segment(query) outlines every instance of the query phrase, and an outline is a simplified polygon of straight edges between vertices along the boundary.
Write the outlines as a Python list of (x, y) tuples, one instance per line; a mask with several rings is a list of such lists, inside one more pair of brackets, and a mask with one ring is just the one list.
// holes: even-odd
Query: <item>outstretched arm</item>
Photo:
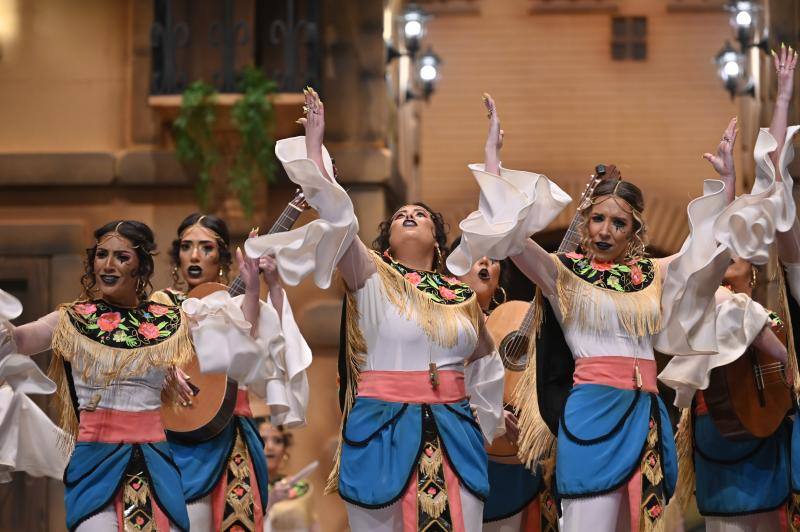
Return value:
[(251, 325), (251, 335), (255, 337), (257, 336), (260, 305), (259, 259), (255, 259), (245, 256), (239, 247), (235, 252), (241, 277), (245, 283), (245, 293), (242, 304), (242, 312), (245, 318)]
[(485, 172), (499, 176), (500, 172), (500, 150), (502, 149), (504, 133), (500, 126), (500, 122), (494, 100), (488, 93), (483, 93), (483, 101), (488, 113), (489, 123), (489, 129), (485, 147)]
[[(322, 150), (325, 125), (324, 105), (319, 96), (312, 88), (304, 89), (305, 103), (304, 110), (306, 117), (297, 121), (305, 127), (305, 138), (307, 157), (313, 161), (319, 169), (323, 176), (333, 182), (335, 176), (330, 176), (325, 169), (323, 162)], [(377, 270), (369, 255), (369, 251), (359, 238), (355, 238), (343, 255), (338, 265), (339, 270), (345, 283), (350, 290), (355, 290), (361, 288), (369, 277)]]
[[(772, 51), (773, 61), (776, 73), (777, 83), (777, 93), (772, 118), (769, 129), (770, 133), (777, 142), (777, 146), (771, 157), (773, 163), (777, 169), (780, 155), (783, 149), (787, 130), (789, 106), (792, 98), (794, 79), (794, 74), (798, 59), (798, 55), (796, 51), (782, 43), (780, 52)], [(781, 181), (782, 177), (779, 170), (776, 177), (777, 181)]]

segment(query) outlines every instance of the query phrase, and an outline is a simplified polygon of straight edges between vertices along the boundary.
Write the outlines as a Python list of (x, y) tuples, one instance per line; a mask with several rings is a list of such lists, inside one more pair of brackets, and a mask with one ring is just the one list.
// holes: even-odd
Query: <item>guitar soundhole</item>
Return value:
[(506, 369), (513, 371), (523, 371), (527, 365), (528, 351), (528, 338), (524, 335), (515, 332), (508, 335), (502, 340), (499, 348), (499, 352)]

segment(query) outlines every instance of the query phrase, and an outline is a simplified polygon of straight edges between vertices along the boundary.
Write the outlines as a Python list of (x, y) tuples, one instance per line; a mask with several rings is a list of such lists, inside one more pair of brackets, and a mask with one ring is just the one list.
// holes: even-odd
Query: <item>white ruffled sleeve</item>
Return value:
[(793, 126), (787, 129), (786, 140), (779, 158), (779, 169), (782, 181), (776, 182), (776, 171), (769, 154), (777, 148), (777, 142), (765, 127), (761, 129), (754, 150), (756, 169), (755, 183), (750, 194), (745, 194), (736, 199), (719, 217), (714, 227), (715, 236), (719, 242), (731, 249), (734, 255), (755, 264), (765, 264), (769, 258), (769, 246), (774, 242), (777, 232), (784, 232), (790, 230), (795, 221), (796, 209), (792, 193), (793, 180), (787, 169), (794, 156), (792, 138), (798, 130), (800, 126)]
[(9, 322), (21, 314), (23, 309), (21, 303), (13, 296), (0, 289), (0, 361), (9, 354), (17, 352), (17, 347), (14, 339), (13, 330), (13, 325)]
[(485, 439), (490, 443), (505, 432), (503, 413), (504, 367), (497, 351), (493, 351), (491, 355), (481, 357), (469, 363), (465, 369), (465, 384), (470, 404), (477, 409), (478, 422)]
[(499, 176), (488, 173), (484, 170), (484, 165), (474, 164), (468, 165), (480, 187), (479, 208), (458, 224), (462, 232), (460, 245), (447, 258), (448, 269), (456, 275), (464, 275), (480, 257), (485, 256), (495, 259), (503, 259), (520, 253), (526, 239), (545, 228), (563, 209), (572, 199), (545, 175), (502, 168)]
[(22, 306), (16, 298), (0, 290), (0, 483), (11, 482), (11, 472), (23, 471), (33, 476), (46, 476), (61, 480), (68, 459), (58, 448), (55, 442), (62, 438), (65, 442), (68, 438), (26, 394), (52, 394), (56, 389), (55, 383), (49, 379), (29, 356), (17, 354), (9, 321), (22, 313)]
[[(278, 270), (282, 280), (288, 285), (295, 286), (305, 277), (313, 273), (315, 283), (322, 289), (329, 288), (333, 271), (357, 234), (358, 224), (351, 199), (340, 185), (324, 177), (314, 162), (307, 158), (304, 136), (277, 141), (275, 151), (291, 181), (300, 186), (309, 205), (319, 213), (319, 218), (299, 228), (286, 232), (251, 238), (245, 242), (246, 253), (254, 258), (273, 253), (278, 261)], [(323, 146), (323, 161), (328, 175), (334, 175), (329, 154)]]
[[(238, 382), (249, 387), (263, 383), (272, 372), (269, 357), (264, 355), (264, 345), (251, 337), (251, 325), (245, 318), (237, 301), (225, 291), (218, 291), (201, 299), (189, 298), (182, 303), (182, 308), (188, 320), (195, 351), (202, 373), (226, 373)], [(273, 309), (271, 318), (268, 311), (265, 316), (260, 315), (259, 320), (265, 322), (271, 319), (276, 322), (277, 316)], [(280, 337), (280, 328), (276, 323), (272, 327)], [(268, 337), (269, 341), (282, 342), (282, 338), (275, 339)], [(259, 322), (259, 331), (263, 327)]]
[[(270, 408), (271, 424), (281, 425), (291, 428), (306, 425), (306, 413), (309, 395), (309, 389), (306, 371), (312, 360), (312, 352), (301, 333), (294, 318), (288, 299), (284, 291), (283, 295), (282, 314), (280, 321), (280, 334), (282, 341), (269, 351), (273, 361), (272, 366), (273, 372), (266, 384), (266, 401)], [(277, 318), (277, 314), (273, 306), (265, 304)]]
[(714, 295), (730, 262), (730, 250), (716, 242), (712, 228), (717, 217), (726, 205), (724, 184), (720, 181), (708, 180), (704, 182), (704, 195), (690, 202), (687, 208), (689, 234), (678, 254), (667, 265), (661, 298), (662, 316), (662, 330), (654, 337), (654, 348), (662, 353), (673, 355), (709, 354), (717, 352), (717, 337), (714, 316), (716, 303)]
[(729, 364), (740, 357), (769, 322), (768, 312), (760, 304), (743, 294), (733, 294), (724, 289), (719, 289), (727, 294), (716, 307), (716, 319), (717, 353), (703, 356), (681, 357), (673, 357), (658, 377), (661, 381), (676, 391), (675, 406), (679, 408), (689, 408), (696, 391), (706, 389), (709, 384), (710, 373), (715, 368)]

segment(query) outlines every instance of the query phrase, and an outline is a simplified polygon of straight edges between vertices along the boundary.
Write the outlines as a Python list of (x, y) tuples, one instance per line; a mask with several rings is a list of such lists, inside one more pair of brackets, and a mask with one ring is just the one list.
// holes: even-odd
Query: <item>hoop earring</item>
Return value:
[(492, 302), (497, 306), (501, 305), (507, 301), (507, 294), (505, 290), (502, 286), (498, 286), (498, 290), (500, 290), (502, 294), (503, 299), (500, 303), (495, 299), (496, 291), (495, 292), (492, 297)]
[(624, 259), (627, 262), (638, 262), (644, 255), (645, 247), (638, 230), (630, 240), (625, 250)]

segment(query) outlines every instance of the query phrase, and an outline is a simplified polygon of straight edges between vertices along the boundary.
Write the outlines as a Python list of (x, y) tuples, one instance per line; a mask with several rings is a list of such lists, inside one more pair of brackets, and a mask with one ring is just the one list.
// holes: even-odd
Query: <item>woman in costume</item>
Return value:
[(473, 531), (481, 530), (483, 503), (488, 494), (487, 457), (484, 444), (502, 431), (502, 364), (482, 328), (483, 316), (473, 291), (456, 279), (442, 274), (446, 236), (442, 217), (422, 204), (404, 205), (382, 224), (372, 252), (356, 236), (358, 226), (350, 198), (334, 179), (330, 159), (322, 144), (324, 129), (324, 108), (314, 90), (306, 91), (306, 136), (278, 141), (275, 152), (292, 180), (303, 188), (308, 203), (318, 211), (321, 218), (291, 232), (249, 239), (244, 246), (251, 257), (274, 253), (283, 281), (293, 285), (312, 272), (317, 285), (326, 289), (336, 267), (346, 286), (343, 357), (340, 361), (340, 397), (344, 413), (340, 448), (329, 484), (345, 501), (352, 531), (447, 529)]
[[(780, 216), (786, 189), (772, 185), (773, 203), (745, 213), (740, 202), (727, 206), (724, 183), (706, 182), (704, 197), (691, 202), (688, 209), (691, 232), (680, 253), (667, 259), (645, 258), (645, 227), (642, 217), (644, 203), (640, 189), (622, 179), (600, 183), (587, 201), (580, 205), (582, 253), (550, 255), (528, 236), (544, 229), (571, 199), (543, 175), (500, 168), (499, 150), (487, 149), (486, 166), (470, 166), (481, 188), (480, 208), (461, 222), (462, 242), (447, 261), (452, 272), (464, 273), (476, 258), (484, 255), (499, 259), (510, 257), (551, 304), (575, 360), (574, 385), (561, 411), (556, 452), (555, 485), (563, 506), (564, 530), (652, 530), (663, 526), (663, 509), (675, 490), (677, 471), (674, 442), (667, 411), (657, 394), (653, 347), (670, 354), (690, 355), (716, 351), (714, 315), (714, 291), (707, 288), (718, 286), (730, 259), (729, 244), (739, 236), (728, 230), (729, 224), (714, 225), (724, 213), (729, 219), (737, 216), (764, 226), (766, 235), (788, 222)], [(529, 365), (520, 397), (521, 416), (520, 457), (531, 465), (550, 447), (536, 404), (536, 369)], [(488, 147), (499, 147), (499, 119), (492, 103)], [(541, 356), (554, 357), (561, 353), (537, 353)]]
[[(259, 282), (242, 287), (241, 278), (234, 282), (245, 295), (233, 298), (233, 303), (244, 308), (248, 305), (258, 306), (260, 321), (252, 324), (264, 349), (268, 374), (252, 373), (252, 377), (240, 383), (234, 415), (229, 424), (211, 439), (201, 442), (189, 442), (170, 436), (175, 461), (180, 469), (191, 523), (193, 530), (229, 530), (238, 525), (242, 530), (261, 531), (267, 506), (268, 482), (267, 465), (250, 407), (248, 390), (267, 402), (274, 420), (292, 426), (304, 425), (308, 395), (308, 386), (305, 371), (311, 361), (311, 352), (295, 323), (290, 306), (277, 276), (274, 260), (265, 256), (261, 261), (263, 276), (269, 291), (269, 304), (259, 302)], [(226, 223), (217, 216), (192, 213), (181, 222), (171, 249), (174, 279), (177, 285), (182, 277), (188, 291), (207, 282), (227, 282), (232, 262), (229, 232)], [(173, 287), (154, 294), (154, 299), (179, 306), (187, 297), (186, 293)]]
[[(726, 297), (717, 304), (716, 317), (719, 352), (705, 357), (674, 357), (659, 376), (659, 380), (676, 389), (676, 406), (685, 408), (679, 427), (677, 439), (681, 472), (678, 499), (684, 507), (694, 489), (699, 513), (705, 517), (706, 529), (713, 532), (779, 530), (785, 518), (786, 503), (790, 501), (790, 444), (791, 424), (788, 419), (770, 437), (728, 439), (722, 436), (709, 414), (703, 390), (708, 389), (711, 369), (728, 364), (742, 356), (750, 345), (787, 365), (786, 376), (797, 382), (797, 365), (793, 355), (788, 361), (786, 349), (769, 329), (777, 331), (785, 327), (780, 317), (751, 299), (757, 278), (755, 268), (746, 260), (736, 259), (726, 270), (723, 287), (736, 295)], [(792, 92), (791, 75), (797, 58), (792, 50), (784, 48), (775, 57), (775, 65), (778, 76), (778, 102), (773, 119), (773, 125), (782, 118), (783, 127), (764, 132), (759, 137), (754, 155), (760, 168), (767, 168), (766, 161), (770, 157), (775, 166), (779, 163), (777, 150), (770, 156), (766, 135), (786, 138), (786, 108)], [(735, 183), (733, 147), (737, 133), (733, 130), (730, 142), (721, 142), (715, 155), (708, 153), (704, 156), (721, 176), (729, 176), (725, 181)], [(765, 187), (776, 179), (773, 172), (769, 177), (760, 169), (756, 181)], [(734, 190), (731, 185), (729, 199), (733, 200)], [(784, 313), (784, 302), (778, 306)]]
[[(542, 526), (542, 518), (548, 519), (552, 530), (557, 530), (557, 513), (552, 498), (548, 499), (553, 511), (541, 516), (541, 499), (549, 497), (547, 490), (545, 490), (540, 467), (533, 473), (524, 464), (493, 460), (490, 453), (488, 465), (489, 495), (484, 505), (483, 520), (483, 530), (493, 532), (537, 532), (548, 529)], [(474, 291), (484, 315), (488, 317), (494, 308), (506, 301), (506, 292), (500, 283), (506, 266), (502, 261), (494, 260), (484, 256), (474, 263), (471, 269), (465, 274), (457, 277)], [(516, 441), (516, 417), (507, 425), (510, 429), (506, 435), (511, 441)], [(451, 250), (458, 246), (460, 239), (456, 238), (451, 245)], [(504, 415), (509, 416), (514, 415), (506, 409)]]
[[(175, 369), (196, 354), (202, 363), (220, 359), (220, 352), (241, 361), (257, 357), (260, 351), (252, 340), (248, 320), (258, 320), (258, 315), (245, 316), (239, 308), (220, 302), (211, 314), (200, 309), (186, 313), (175, 307), (152, 302), (148, 298), (155, 246), (151, 229), (141, 222), (126, 220), (107, 223), (94, 232), (95, 242), (87, 251), (85, 272), (81, 279), (84, 290), (83, 297), (34, 322), (16, 327), (5, 323), (1, 342), (12, 342), (14, 351), (29, 355), (52, 349), (51, 375), (56, 382), (61, 406), (61, 425), (70, 437), (64, 447), (74, 446), (64, 477), (68, 529), (84, 532), (124, 529), (151, 530), (189, 530), (189, 521), (179, 475), (160, 418), (161, 390), (168, 379), (183, 401), (191, 401), (191, 390)], [(240, 266), (248, 281), (257, 282), (258, 265), (248, 261)], [(193, 341), (202, 333), (203, 342), (193, 349)]]
[(292, 442), (292, 434), (287, 432), (283, 426), (276, 426), (264, 419), (259, 425), (259, 432), (264, 442), (264, 452), (269, 470), (270, 490), (268, 510), (264, 528), (264, 532), (316, 532), (320, 530), (318, 521), (313, 506), (313, 488), (307, 479), (298, 479), (290, 483), (288, 478), (280, 471), (289, 457), (288, 450)]

